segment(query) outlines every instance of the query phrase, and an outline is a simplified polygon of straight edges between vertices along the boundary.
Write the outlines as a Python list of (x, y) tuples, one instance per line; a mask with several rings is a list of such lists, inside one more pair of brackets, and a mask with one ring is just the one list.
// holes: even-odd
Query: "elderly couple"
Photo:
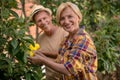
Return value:
[(65, 2), (67, 3), (62, 3), (58, 8), (56, 14), (56, 19), (60, 27), (56, 26), (57, 25), (52, 24), (52, 13), (50, 9), (44, 7), (39, 5), (35, 6), (31, 14), (31, 19), (33, 20), (37, 27), (38, 27), (44, 31), (39, 34), (38, 43), (40, 44), (41, 48), (33, 53), (35, 53), (35, 56), (31, 57), (28, 57), (28, 62), (29, 60), (32, 64), (41, 65), (45, 65), (46, 69), (46, 80), (97, 80), (96, 72), (97, 68), (97, 60), (96, 49), (94, 44), (91, 38), (87, 32), (85, 31), (84, 27), (79, 27), (80, 24), (82, 20), (82, 15), (78, 7), (78, 6), (73, 3), (69, 2)]

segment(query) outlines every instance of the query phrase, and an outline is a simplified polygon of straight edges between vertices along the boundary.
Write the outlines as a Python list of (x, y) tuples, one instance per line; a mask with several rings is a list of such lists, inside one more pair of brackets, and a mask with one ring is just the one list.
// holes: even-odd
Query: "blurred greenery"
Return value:
[[(97, 49), (98, 61), (98, 71), (99, 71), (105, 74), (107, 73), (111, 73), (116, 70), (116, 65), (120, 65), (119, 59), (120, 55), (120, 9), (119, 4), (120, 6), (120, 0), (32, 0), (36, 2), (36, 4), (40, 4), (51, 9), (53, 12), (53, 22), (56, 23), (55, 18), (55, 14), (58, 6), (63, 2), (69, 1), (75, 3), (80, 9), (83, 15), (83, 19), (80, 25), (84, 25), (92, 37), (95, 43)], [(18, 17), (17, 13), (12, 10), (12, 8), (14, 8), (18, 9), (16, 0), (0, 0), (0, 70), (0, 74), (5, 76), (1, 78), (4, 80), (21, 80), (21, 78), (23, 78), (27, 80), (37, 80), (41, 79), (42, 75), (40, 67), (29, 64), (28, 64), (26, 59), (27, 55), (26, 53), (28, 49), (28, 45), (30, 44), (34, 44), (33, 38), (29, 35), (25, 33), (28, 32), (28, 26), (32, 25), (31, 24), (31, 23), (25, 21), (29, 18), (26, 18)], [(25, 0), (20, 0), (23, 5), (21, 6), (24, 6), (24, 3)], [(24, 12), (24, 7), (22, 9)], [(3, 74), (1, 74), (2, 71)]]
[(29, 47), (30, 44), (34, 45), (34, 40), (31, 35), (28, 34), (28, 27), (32, 24), (25, 21), (25, 18), (19, 17), (17, 13), (13, 10), (13, 8), (18, 9), (16, 0), (1, 0), (0, 3), (0, 76), (1, 74), (0, 80), (20, 80), (24, 79), (29, 80), (37, 80), (42, 78), (43, 74), (40, 72), (42, 72), (40, 66), (35, 65), (37, 66), (31, 64), (27, 62), (27, 59)]

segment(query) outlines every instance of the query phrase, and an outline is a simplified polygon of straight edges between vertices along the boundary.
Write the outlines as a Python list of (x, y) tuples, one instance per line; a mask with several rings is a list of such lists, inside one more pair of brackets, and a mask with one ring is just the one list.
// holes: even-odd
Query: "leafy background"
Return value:
[[(119, 56), (120, 58), (120, 9), (119, 4), (120, 6), (120, 0), (32, 0), (32, 2), (36, 4), (40, 4), (51, 9), (53, 12), (53, 21), (56, 25), (55, 16), (56, 10), (59, 5), (63, 2), (69, 1), (74, 3), (79, 6), (80, 9), (83, 15), (83, 20), (81, 24), (79, 25), (84, 25), (92, 37), (95, 43), (97, 49), (98, 61), (98, 77), (100, 77), (100, 80), (120, 80), (119, 71), (120, 61)], [(26, 15), (25, 9), (24, 9), (26, 0), (20, 0), (21, 4), (22, 4), (22, 8), (18, 8), (16, 0), (0, 0), (0, 74), (4, 76), (0, 79), (5, 80), (19, 80), (23, 79), (30, 80), (39, 80), (41, 79), (43, 75), (41, 72), (41, 68), (37, 66), (29, 64), (26, 58), (29, 44), (33, 44), (34, 46), (34, 40), (31, 35), (28, 34), (28, 30), (29, 26), (33, 23), (27, 22), (28, 18)], [(17, 13), (13, 10), (12, 9), (14, 8), (22, 11), (25, 17), (19, 17)]]

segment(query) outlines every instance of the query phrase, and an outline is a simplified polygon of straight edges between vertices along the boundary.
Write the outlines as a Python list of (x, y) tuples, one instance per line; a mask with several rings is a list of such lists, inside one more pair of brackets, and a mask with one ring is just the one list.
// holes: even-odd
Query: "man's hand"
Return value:
[[(41, 58), (42, 58), (42, 55), (39, 55), (37, 51), (34, 52), (34, 56), (26, 58), (28, 59), (29, 62), (31, 62), (32, 64), (35, 64), (35, 65), (42, 65)], [(39, 53), (40, 53), (40, 52)], [(42, 53), (41, 53), (42, 54)]]
[(57, 51), (49, 52), (41, 50), (39, 50), (41, 53), (48, 57), (56, 59), (58, 54), (58, 52)]

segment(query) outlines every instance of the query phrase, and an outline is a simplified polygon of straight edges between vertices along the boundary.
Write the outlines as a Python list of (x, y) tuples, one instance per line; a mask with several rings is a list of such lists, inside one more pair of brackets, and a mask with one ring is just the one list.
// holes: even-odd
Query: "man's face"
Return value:
[(46, 12), (45, 11), (42, 11), (38, 12), (36, 15), (35, 13), (34, 19), (37, 26), (38, 27), (45, 31), (50, 31), (51, 26), (52, 22), (52, 18), (51, 15), (50, 15)]

